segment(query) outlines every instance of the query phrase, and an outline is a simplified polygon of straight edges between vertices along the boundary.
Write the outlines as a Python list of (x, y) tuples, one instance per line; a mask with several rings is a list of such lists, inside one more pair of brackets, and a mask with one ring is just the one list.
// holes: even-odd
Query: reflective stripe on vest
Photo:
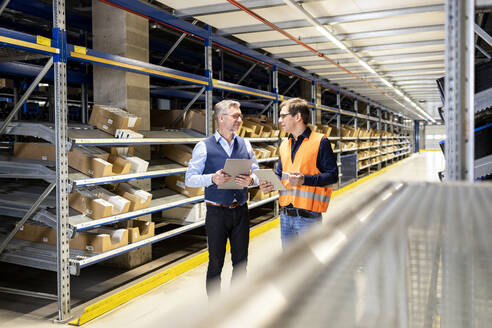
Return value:
[(316, 167), (317, 157), (321, 141), (324, 135), (316, 132), (311, 132), (309, 138), (305, 138), (296, 153), (293, 163), (291, 159), (291, 141), (289, 138), (281, 144), (279, 148), (279, 154), (281, 159), (282, 169), (282, 182), (288, 190), (279, 192), (279, 202), (282, 207), (291, 204), (296, 208), (304, 209), (316, 212), (325, 212), (329, 205), (332, 189), (324, 186), (307, 186), (303, 185), (295, 187), (289, 185), (288, 180), (290, 172), (299, 172), (305, 175), (314, 175), (322, 173)]
[(294, 189), (289, 189), (285, 191), (279, 191), (280, 196), (289, 195), (297, 197), (303, 197), (312, 199), (315, 201), (329, 203), (330, 201), (330, 196), (328, 195), (323, 195), (312, 192), (306, 190)]

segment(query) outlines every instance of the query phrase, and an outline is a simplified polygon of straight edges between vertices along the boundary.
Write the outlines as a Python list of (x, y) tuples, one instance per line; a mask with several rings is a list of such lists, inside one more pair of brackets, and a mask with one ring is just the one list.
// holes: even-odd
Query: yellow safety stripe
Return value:
[(48, 46), (41, 44), (34, 43), (16, 39), (3, 36), (0, 36), (0, 42), (6, 43), (19, 46), (25, 47), (27, 48), (40, 50), (53, 53), (59, 53), (59, 49)]
[(51, 47), (51, 39), (38, 35), (36, 37), (36, 43), (39, 44), (44, 45), (50, 47)]
[(120, 67), (134, 70), (148, 73), (168, 77), (173, 78), (178, 80), (182, 80), (192, 82), (197, 84), (206, 85), (208, 84), (208, 82), (192, 78), (190, 78), (170, 73), (164, 72), (135, 65), (124, 63), (117, 61), (78, 53), (74, 52), (70, 52), (70, 56), (73, 57), (87, 60), (104, 64), (106, 64)]
[[(117, 293), (95, 303), (85, 308), (80, 316), (68, 324), (79, 326), (84, 324), (130, 300), (149, 291), (178, 276), (194, 268), (208, 260), (208, 251), (205, 251), (168, 269), (144, 280)], [(280, 221), (279, 216), (277, 218), (250, 230), (250, 238), (253, 238), (279, 225)], [(226, 249), (230, 249), (229, 243)]]

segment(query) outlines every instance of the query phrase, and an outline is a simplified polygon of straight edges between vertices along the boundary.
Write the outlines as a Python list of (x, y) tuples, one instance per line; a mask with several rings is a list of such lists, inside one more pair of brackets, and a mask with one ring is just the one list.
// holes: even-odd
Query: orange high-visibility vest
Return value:
[(291, 153), (291, 138), (282, 142), (279, 148), (279, 154), (281, 159), (282, 171), (282, 182), (288, 190), (279, 192), (280, 196), (279, 201), (280, 206), (286, 206), (292, 203), (295, 208), (323, 213), (327, 210), (332, 192), (332, 188), (325, 186), (307, 186), (303, 185), (295, 187), (288, 184), (288, 173), (295, 172), (299, 172), (305, 175), (315, 175), (321, 173), (316, 165), (321, 140), (325, 135), (311, 131), (309, 138), (304, 138), (295, 156), (294, 162), (292, 162)]

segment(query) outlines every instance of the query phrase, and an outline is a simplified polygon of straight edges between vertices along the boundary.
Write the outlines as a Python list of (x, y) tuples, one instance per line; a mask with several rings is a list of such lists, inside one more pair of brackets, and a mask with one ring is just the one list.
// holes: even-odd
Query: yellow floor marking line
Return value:
[[(144, 280), (117, 293), (86, 307), (81, 316), (68, 323), (72, 325), (80, 326), (113, 309), (136, 297), (141, 295), (151, 290), (204, 263), (208, 261), (208, 251), (204, 251), (189, 259), (177, 264), (166, 270)], [(338, 195), (390, 169), (397, 165), (403, 163), (400, 161), (356, 181), (338, 190), (333, 192), (332, 196)], [(280, 217), (274, 219), (251, 229), (249, 238), (253, 238), (280, 225)], [(229, 249), (229, 243), (226, 248)]]
[[(113, 295), (86, 307), (80, 317), (70, 322), (71, 325), (79, 326), (105, 313), (130, 300), (149, 291), (154, 288), (159, 286), (196, 267), (208, 261), (208, 251), (204, 251), (199, 254), (164, 271), (146, 279)], [(250, 232), (250, 238), (253, 238), (279, 225), (280, 223), (280, 217), (254, 228)], [(229, 249), (229, 244), (227, 248)]]
[(398, 162), (390, 165), (377, 171), (352, 183), (337, 190), (332, 193), (332, 197), (340, 194), (359, 185), (372, 178), (383, 173), (392, 168), (402, 163), (404, 161), (400, 161)]

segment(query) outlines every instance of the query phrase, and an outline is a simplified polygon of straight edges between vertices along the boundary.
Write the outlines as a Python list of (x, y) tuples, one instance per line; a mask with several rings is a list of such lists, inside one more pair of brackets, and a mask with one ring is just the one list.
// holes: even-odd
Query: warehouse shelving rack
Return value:
[[(211, 28), (203, 29), (165, 13), (141, 2), (131, 1), (103, 1), (192, 35), (204, 41), (206, 62), (206, 71), (204, 76), (184, 72), (165, 67), (110, 54), (67, 43), (65, 32), (65, 0), (53, 0), (54, 19), (53, 40), (28, 34), (0, 28), (0, 46), (16, 48), (52, 57), (16, 106), (16, 111), (53, 64), (55, 68), (55, 124), (12, 122), (15, 111), (3, 122), (0, 132), (13, 135), (25, 135), (38, 137), (56, 145), (57, 156), (54, 171), (38, 163), (22, 163), (3, 161), (3, 177), (45, 178), (51, 184), (32, 206), (22, 206), (11, 209), (14, 216), (23, 217), (4, 241), (0, 250), (0, 260), (57, 271), (58, 295), (43, 295), (48, 298), (58, 300), (58, 320), (64, 321), (70, 318), (70, 274), (79, 274), (82, 268), (132, 250), (176, 235), (203, 225), (203, 221), (184, 226), (136, 243), (101, 254), (90, 254), (86, 252), (70, 250), (68, 240), (75, 232), (129, 219), (180, 205), (203, 201), (203, 196), (188, 198), (178, 195), (153, 200), (149, 208), (98, 220), (90, 220), (80, 215), (71, 215), (68, 206), (68, 194), (73, 188), (183, 173), (187, 168), (176, 165), (165, 167), (151, 167), (147, 173), (100, 178), (91, 178), (70, 172), (66, 153), (74, 146), (124, 146), (158, 144), (194, 144), (204, 138), (186, 132), (148, 131), (143, 139), (118, 139), (86, 126), (69, 127), (67, 123), (67, 102), (66, 89), (67, 79), (66, 64), (67, 60), (108, 67), (203, 87), (199, 93), (205, 93), (206, 113), (206, 132), (211, 133), (212, 90), (222, 90), (272, 101), (273, 123), (278, 121), (278, 103), (289, 98), (278, 93), (278, 70), (312, 82), (313, 94), (311, 101), (313, 112), (317, 110), (332, 112), (337, 115), (337, 126), (340, 127), (342, 115), (360, 119), (406, 128), (400, 123), (389, 121), (382, 122), (382, 118), (345, 110), (321, 105), (316, 102), (315, 89), (318, 85), (338, 91), (336, 95), (347, 94), (381, 111), (390, 111), (376, 103), (321, 80), (313, 76), (212, 33)], [(273, 92), (259, 90), (212, 78), (211, 56), (212, 45), (233, 50), (272, 67)], [(36, 220), (57, 229), (57, 246), (40, 245), (18, 240), (11, 240), (15, 232), (29, 219)], [(55, 212), (37, 209), (47, 198), (56, 185)], [(277, 200), (276, 196), (261, 201), (250, 203), (250, 209)], [(278, 142), (278, 138), (252, 138), (250, 142)], [(259, 160), (259, 162), (277, 161), (278, 157)], [(337, 156), (340, 163), (341, 151), (337, 151)], [(38, 292), (26, 295), (39, 296)], [(339, 136), (333, 140), (344, 140)], [(317, 122), (313, 114), (313, 123)], [(9, 251), (1, 253), (5, 248)]]
[[(332, 119), (336, 119), (336, 124), (338, 135), (329, 137), (329, 141), (337, 141), (337, 146), (334, 152), (337, 157), (337, 162), (340, 167), (342, 154), (355, 153), (359, 150), (377, 149), (378, 154), (365, 158), (356, 158), (357, 162), (390, 153), (396, 154), (393, 158), (384, 160), (357, 168), (356, 172), (354, 172), (355, 179), (358, 179), (359, 172), (367, 169), (369, 174), (371, 169), (375, 171), (381, 169), (383, 165), (402, 159), (411, 153), (410, 148), (410, 138), (409, 134), (411, 130), (410, 121), (400, 114), (395, 114), (383, 108), (374, 106), (372, 102), (368, 102), (363, 98), (355, 98), (353, 106), (353, 111), (343, 110), (341, 107), (341, 93), (338, 89), (336, 96), (337, 96), (336, 107), (321, 105), (316, 105), (314, 109), (333, 114)], [(372, 122), (376, 129), (392, 132), (398, 131), (405, 134), (394, 137), (344, 137), (340, 136), (341, 118), (342, 116), (350, 119), (355, 129), (359, 128), (369, 130)], [(356, 147), (348, 149), (341, 149), (341, 141), (353, 141), (357, 143), (365, 140), (378, 141), (378, 146), (360, 147)], [(405, 145), (408, 147), (399, 147), (399, 149), (386, 153), (381, 152), (383, 147), (382, 140), (400, 140), (399, 145)], [(392, 117), (388, 120), (383, 119), (383, 110)], [(377, 115), (371, 115), (370, 111), (371, 107), (376, 109)], [(343, 184), (339, 182), (337, 187), (341, 187)], [(341, 169), (339, 166), (339, 173), (342, 177)], [(365, 113), (358, 112), (362, 109)], [(361, 123), (365, 121), (365, 126)]]

